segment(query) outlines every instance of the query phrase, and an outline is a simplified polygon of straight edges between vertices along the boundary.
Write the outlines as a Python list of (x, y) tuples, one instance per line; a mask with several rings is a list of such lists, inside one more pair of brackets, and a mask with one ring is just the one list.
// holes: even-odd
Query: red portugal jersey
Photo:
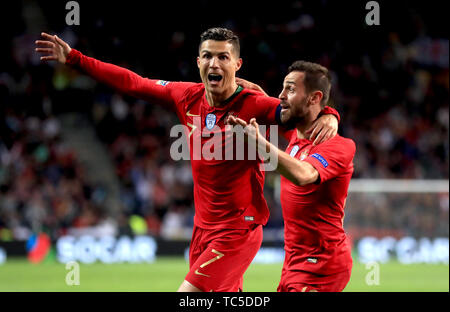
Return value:
[(286, 152), (297, 159), (310, 163), (319, 172), (319, 181), (313, 184), (297, 186), (282, 176), (281, 181), (281, 201), (285, 227), (284, 231), (285, 239), (285, 259), (284, 268), (288, 270), (299, 270), (328, 275), (349, 269), (352, 265), (351, 247), (343, 227), (344, 209), (347, 196), (349, 183), (353, 173), (353, 160), (356, 148), (352, 140), (337, 135), (333, 138), (321, 144), (313, 146), (311, 141), (297, 138), (297, 131), (293, 131)]
[[(223, 107), (210, 107), (206, 99), (203, 83), (173, 82), (144, 78), (126, 69), (85, 56), (73, 48), (67, 59), (67, 64), (77, 67), (97, 80), (106, 84), (123, 93), (155, 103), (162, 105), (175, 111), (179, 118), (181, 124), (185, 126), (185, 134), (188, 139), (194, 184), (194, 191), (195, 213), (194, 222), (198, 227), (206, 229), (245, 229), (256, 224), (266, 224), (269, 216), (268, 206), (263, 196), (264, 172), (260, 170), (260, 160), (227, 160), (224, 156), (221, 160), (213, 159), (208, 159), (193, 152), (209, 148), (212, 152), (220, 145), (225, 152), (225, 127), (224, 120), (229, 113), (248, 122), (252, 118), (256, 118), (261, 125), (268, 125), (275, 124), (280, 110), (279, 99), (264, 96), (260, 93), (246, 89), (239, 88)], [(215, 146), (210, 141), (217, 138), (218, 131), (221, 135), (220, 144)], [(199, 138), (202, 133), (210, 134), (205, 137)], [(234, 153), (231, 159), (237, 159)]]

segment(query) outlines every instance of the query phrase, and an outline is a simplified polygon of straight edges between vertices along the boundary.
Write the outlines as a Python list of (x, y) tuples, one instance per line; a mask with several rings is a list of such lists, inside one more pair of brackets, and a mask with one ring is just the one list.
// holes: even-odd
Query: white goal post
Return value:
[(352, 179), (350, 183), (348, 192), (351, 193), (449, 193), (449, 180), (428, 180), (424, 179), (420, 180), (408, 179)]

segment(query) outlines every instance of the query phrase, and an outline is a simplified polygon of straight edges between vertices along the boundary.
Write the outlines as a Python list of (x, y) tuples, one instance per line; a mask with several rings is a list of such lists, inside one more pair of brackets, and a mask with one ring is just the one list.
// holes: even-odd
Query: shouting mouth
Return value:
[(222, 80), (223, 76), (219, 74), (208, 74), (208, 80), (211, 85), (218, 85), (221, 80)]

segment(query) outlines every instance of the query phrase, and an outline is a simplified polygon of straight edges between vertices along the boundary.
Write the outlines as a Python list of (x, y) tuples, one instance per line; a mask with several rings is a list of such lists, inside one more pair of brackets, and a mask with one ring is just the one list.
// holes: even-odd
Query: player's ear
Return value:
[(243, 62), (242, 58), (239, 58), (236, 63), (236, 71), (238, 71), (241, 67)]
[(319, 104), (320, 106), (320, 103), (323, 97), (323, 92), (318, 90), (316, 91), (314, 91), (311, 99), (311, 104)]
[(199, 69), (200, 67), (200, 58), (198, 55), (197, 60), (197, 65)]

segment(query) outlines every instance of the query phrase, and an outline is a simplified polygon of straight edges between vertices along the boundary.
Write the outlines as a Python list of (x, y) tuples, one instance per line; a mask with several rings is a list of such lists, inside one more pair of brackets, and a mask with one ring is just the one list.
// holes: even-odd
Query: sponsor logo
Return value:
[(107, 235), (99, 238), (89, 235), (85, 235), (78, 237), (68, 235), (60, 237), (56, 243), (57, 260), (62, 263), (66, 263), (73, 261), (84, 263), (93, 263), (98, 261), (104, 263), (122, 263), (126, 262), (133, 263), (150, 263), (154, 261), (156, 256), (156, 251), (158, 246), (156, 241), (152, 236), (138, 235), (132, 237), (124, 236), (116, 237)]
[(244, 219), (246, 221), (254, 221), (254, 217), (252, 216), (245, 216)]
[(313, 264), (317, 263), (318, 259), (317, 261), (317, 258), (307, 258), (307, 262), (311, 263), (315, 263)]

